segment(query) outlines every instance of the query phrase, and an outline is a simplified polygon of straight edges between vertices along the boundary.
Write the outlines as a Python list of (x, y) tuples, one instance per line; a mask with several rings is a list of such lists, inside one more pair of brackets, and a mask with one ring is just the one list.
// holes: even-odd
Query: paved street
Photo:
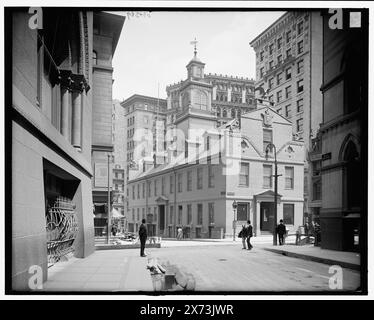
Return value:
[[(250, 251), (241, 249), (239, 245), (179, 247), (155, 249), (148, 249), (147, 252), (154, 257), (158, 257), (160, 261), (168, 261), (172, 264), (178, 265), (181, 269), (193, 274), (196, 279), (196, 290), (205, 291), (324, 291), (329, 290), (329, 265), (283, 256), (275, 253), (269, 252), (257, 247)], [(350, 269), (343, 269), (343, 290), (355, 290), (360, 284), (360, 273)]]

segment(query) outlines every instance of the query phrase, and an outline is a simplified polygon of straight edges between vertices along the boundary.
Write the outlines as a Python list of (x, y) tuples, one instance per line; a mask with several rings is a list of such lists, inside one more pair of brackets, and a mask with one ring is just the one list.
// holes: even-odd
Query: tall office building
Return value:
[(309, 203), (311, 179), (307, 154), (311, 144), (311, 139), (316, 137), (319, 126), (322, 121), (322, 95), (320, 91), (322, 80), (322, 18), (319, 12), (293, 12), (287, 12), (249, 43), (256, 52), (256, 87), (262, 87), (270, 100), (274, 103), (273, 108), (280, 114), (292, 122), (295, 138), (305, 141), (305, 169), (304, 196), (305, 200), (304, 215), (309, 216), (312, 210)]

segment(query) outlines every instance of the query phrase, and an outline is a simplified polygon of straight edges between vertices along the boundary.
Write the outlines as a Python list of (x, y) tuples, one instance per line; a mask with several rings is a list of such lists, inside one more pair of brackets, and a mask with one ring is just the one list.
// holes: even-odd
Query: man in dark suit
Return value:
[(145, 245), (147, 237), (147, 229), (146, 224), (145, 226), (146, 220), (144, 219), (142, 219), (142, 224), (140, 225), (139, 232), (140, 246), (141, 244), (140, 251), (140, 256), (142, 257), (146, 257), (146, 254), (144, 253)]
[(251, 224), (251, 222), (249, 219), (247, 222), (247, 233), (246, 231), (247, 237), (247, 250), (251, 250), (253, 247), (251, 243), (250, 244), (250, 240), (253, 235), (253, 228)]
[(283, 245), (284, 243), (284, 236), (286, 233), (286, 228), (284, 224), (283, 225), (283, 221), (284, 220), (280, 219), (280, 222), (277, 227), (276, 231), (278, 234), (279, 241), (279, 245)]

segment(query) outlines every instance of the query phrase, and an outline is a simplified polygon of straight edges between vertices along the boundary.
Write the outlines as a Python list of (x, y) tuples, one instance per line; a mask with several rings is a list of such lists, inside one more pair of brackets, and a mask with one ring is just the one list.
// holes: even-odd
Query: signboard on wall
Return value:
[(108, 169), (107, 164), (103, 163), (95, 163), (94, 180), (95, 187), (107, 187), (108, 181)]

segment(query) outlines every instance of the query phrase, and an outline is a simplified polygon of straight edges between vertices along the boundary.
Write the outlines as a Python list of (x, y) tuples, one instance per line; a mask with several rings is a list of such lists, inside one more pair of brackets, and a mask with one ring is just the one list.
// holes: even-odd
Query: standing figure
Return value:
[(242, 230), (240, 231), (238, 236), (242, 238), (242, 242), (243, 248), (241, 249), (246, 249), (246, 243), (247, 235), (247, 231), (248, 231), (246, 226), (244, 224), (242, 227)]
[(283, 225), (283, 221), (284, 220), (280, 219), (280, 223), (278, 225), (276, 229), (276, 231), (278, 234), (279, 241), (279, 245), (283, 245), (284, 243), (284, 236), (286, 233), (286, 228), (284, 224)]
[(139, 231), (140, 247), (140, 256), (142, 257), (146, 257), (146, 254), (144, 253), (145, 245), (147, 237), (147, 229), (146, 224), (145, 226), (146, 220), (144, 219), (142, 219), (142, 223), (140, 226)]
[(177, 239), (180, 240), (182, 239), (183, 231), (181, 227), (179, 227), (177, 231)]
[(252, 228), (251, 222), (249, 219), (247, 222), (247, 228), (246, 226), (247, 232), (247, 244), (248, 250), (251, 250), (253, 247), (251, 243), (250, 242), (251, 237), (253, 236), (253, 226)]

